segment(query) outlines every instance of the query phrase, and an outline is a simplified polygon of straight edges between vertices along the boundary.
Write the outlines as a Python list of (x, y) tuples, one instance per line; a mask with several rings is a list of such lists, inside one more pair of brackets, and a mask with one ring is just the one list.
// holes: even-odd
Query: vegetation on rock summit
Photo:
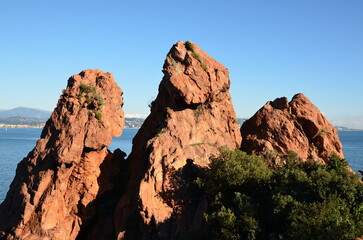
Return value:
[[(85, 106), (87, 105), (88, 108), (93, 109), (96, 118), (100, 123), (102, 120), (102, 115), (100, 111), (103, 107), (104, 103), (104, 99), (102, 95), (96, 92), (96, 88), (90, 85), (85, 84), (81, 83), (79, 88), (78, 101)], [(83, 97), (84, 98), (85, 98), (84, 102), (82, 102)]]

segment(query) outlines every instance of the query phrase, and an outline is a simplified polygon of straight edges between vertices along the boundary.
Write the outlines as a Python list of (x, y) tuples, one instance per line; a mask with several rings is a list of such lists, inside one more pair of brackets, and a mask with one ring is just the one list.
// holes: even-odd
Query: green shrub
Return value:
[(191, 52), (192, 57), (196, 59), (200, 64), (200, 66), (204, 69), (202, 70), (207, 71), (206, 65), (203, 62), (199, 55), (194, 51), (194, 47), (192, 43), (190, 41), (186, 41), (185, 44), (186, 49)]
[(96, 118), (100, 123), (102, 120), (102, 114), (96, 110), (94, 110), (94, 113)]
[(318, 134), (321, 136), (325, 136), (327, 133), (327, 131), (323, 129), (321, 130), (320, 130)]
[(93, 86), (81, 83), (80, 86), (80, 93), (96, 93), (96, 90), (94, 86), (93, 88)]
[(298, 160), (297, 155), (291, 152), (285, 156), (286, 164), (275, 170), (269, 169), (263, 159), (254, 155), (249, 155), (238, 150), (234, 151), (221, 149), (220, 156), (211, 158), (211, 164), (202, 177), (197, 180), (199, 186), (209, 200), (209, 206), (205, 216), (206, 221), (209, 226), (210, 232), (213, 239), (352, 239), (363, 234), (363, 185), (356, 174), (349, 172), (346, 161), (336, 156), (332, 156), (327, 164), (321, 165), (314, 162), (302, 162)]
[(87, 104), (91, 104), (92, 102), (92, 100), (88, 97), (87, 96), (85, 101)]
[(194, 143), (189, 145), (189, 146), (193, 146), (194, 148), (194, 146), (207, 145), (212, 147), (216, 147), (216, 144), (212, 143), (207, 142), (209, 143), (199, 142), (198, 143)]
[(99, 94), (94, 94), (93, 99), (94, 97), (94, 100), (98, 102), (98, 105), (97, 110), (101, 110), (104, 104), (104, 100), (102, 96)]
[[(289, 221), (291, 222), (286, 235), (291, 239), (352, 239), (358, 236), (350, 233), (355, 232), (358, 234), (360, 230), (355, 229), (357, 224), (354, 223), (355, 219), (351, 217), (349, 206), (346, 201), (334, 195), (333, 195), (321, 202), (314, 202), (302, 204), (299, 204), (299, 207), (293, 209), (289, 217)], [(358, 225), (362, 226), (362, 224), (358, 224)]]
[(186, 49), (189, 51), (194, 52), (194, 48), (192, 43), (190, 41), (186, 41), (185, 44)]
[(200, 185), (204, 187), (210, 195), (216, 195), (222, 189), (226, 190), (223, 192), (230, 194), (228, 197), (234, 198), (234, 193), (242, 188), (251, 189), (262, 186), (270, 176), (271, 172), (261, 157), (254, 155), (249, 155), (244, 152), (238, 150), (234, 151), (227, 150), (226, 148), (221, 148), (220, 152), (220, 156), (212, 158), (205, 179), (200, 180)]
[(202, 62), (200, 62), (200, 65), (204, 71), (207, 71), (207, 69), (206, 65)]
[[(104, 99), (102, 95), (97, 93), (96, 88), (90, 85), (85, 84), (81, 83), (79, 87), (79, 93), (77, 97), (79, 103), (83, 105), (83, 107), (87, 106), (87, 108), (92, 109), (95, 115), (96, 119), (101, 123), (102, 115), (99, 111), (103, 108), (104, 104)], [(83, 97), (84, 99), (83, 103), (82, 101)]]
[(194, 58), (200, 62), (201, 62), (201, 60), (198, 54), (194, 52), (193, 51), (191, 55), (194, 57)]
[(167, 132), (166, 128), (163, 128), (159, 130), (157, 134), (157, 138), (158, 137), (166, 133), (167, 133)]

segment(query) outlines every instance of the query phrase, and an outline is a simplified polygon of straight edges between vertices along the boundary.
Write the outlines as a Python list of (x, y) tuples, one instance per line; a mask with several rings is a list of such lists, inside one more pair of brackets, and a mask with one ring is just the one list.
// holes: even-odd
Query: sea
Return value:
[[(17, 164), (33, 149), (40, 136), (42, 129), (36, 128), (9, 128), (11, 129), (0, 128), (0, 203), (3, 201), (9, 188), (10, 183), (14, 177)], [(354, 171), (363, 170), (363, 131), (339, 131), (339, 137), (343, 145), (343, 152), (350, 166)], [(112, 151), (119, 148), (127, 154), (131, 153), (132, 145), (132, 140), (139, 129), (124, 129), (121, 137), (114, 137), (109, 149)]]

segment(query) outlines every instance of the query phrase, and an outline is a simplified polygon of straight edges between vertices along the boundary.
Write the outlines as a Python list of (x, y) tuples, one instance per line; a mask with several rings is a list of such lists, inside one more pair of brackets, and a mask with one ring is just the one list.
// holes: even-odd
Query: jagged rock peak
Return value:
[(215, 60), (205, 52), (199, 48), (197, 44), (188, 41), (185, 43), (178, 41), (171, 49), (165, 61), (163, 69), (164, 77), (161, 84), (167, 91), (172, 100), (182, 102), (188, 105), (196, 105), (208, 102), (208, 101), (217, 100), (221, 92), (227, 91), (230, 87), (229, 72), (223, 65)]
[(226, 146), (232, 149), (239, 148), (241, 140), (239, 128), (228, 89), (230, 85), (228, 70), (193, 43), (178, 42), (171, 49), (166, 58), (163, 71), (165, 75), (160, 83), (158, 96), (152, 104), (150, 114), (133, 140), (133, 149), (128, 159), (130, 179), (127, 189), (116, 210), (116, 226), (118, 226), (118, 239), (184, 239), (192, 224), (196, 227), (200, 226), (206, 204), (206, 199), (193, 200), (187, 187), (196, 175), (199, 167), (204, 167), (208, 165), (210, 156), (219, 154), (218, 147)]
[(299, 157), (304, 160), (311, 159), (321, 162), (325, 162), (329, 160), (329, 155), (335, 154), (343, 158), (342, 145), (338, 137), (337, 130), (333, 127), (319, 110), (305, 95), (300, 93), (295, 95), (290, 102), (284, 97), (278, 98), (271, 102), (267, 102), (253, 117), (243, 123), (241, 129), (242, 139), (241, 150), (251, 153), (255, 152), (265, 155), (271, 155), (275, 150), (278, 155), (288, 154), (291, 151), (296, 152)]
[(103, 162), (112, 160), (112, 155), (106, 148), (110, 143), (113, 137), (121, 134), (124, 123), (124, 114), (121, 108), (123, 103), (122, 91), (115, 82), (111, 73), (105, 73), (97, 69), (91, 69), (72, 76), (68, 81), (68, 86), (63, 92), (34, 149), (18, 165), (15, 176), (5, 200), (0, 206), (0, 238), (5, 239), (76, 239), (84, 221), (88, 217), (88, 210), (91, 204), (101, 192), (108, 189), (101, 189), (98, 180), (101, 173), (100, 167)]

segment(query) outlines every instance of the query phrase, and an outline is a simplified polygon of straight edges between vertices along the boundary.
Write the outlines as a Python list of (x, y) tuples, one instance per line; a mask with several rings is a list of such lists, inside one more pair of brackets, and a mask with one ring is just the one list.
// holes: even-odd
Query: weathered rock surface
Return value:
[(268, 102), (251, 118), (245, 121), (241, 128), (242, 139), (241, 150), (251, 153), (253, 152), (265, 155), (271, 154), (271, 151), (277, 151), (278, 155), (288, 154), (290, 150), (295, 152), (302, 160), (313, 159), (322, 163), (328, 161), (331, 154), (336, 154), (343, 158), (342, 146), (338, 136), (337, 131), (328, 121), (315, 105), (312, 104), (307, 97), (302, 94), (296, 94), (290, 102), (284, 97), (275, 99), (273, 102)]
[(193, 199), (188, 188), (188, 184), (196, 175), (199, 167), (208, 165), (210, 156), (218, 154), (218, 147), (227, 146), (232, 149), (239, 148), (241, 140), (239, 128), (229, 92), (230, 83), (228, 70), (221, 64), (217, 62), (195, 44), (179, 42), (172, 47), (168, 54), (163, 68), (164, 76), (160, 84), (158, 96), (152, 104), (151, 112), (133, 141), (133, 149), (128, 159), (130, 179), (127, 190), (119, 203), (115, 213), (115, 221), (119, 239), (184, 239), (188, 229), (193, 225), (198, 229), (206, 206), (206, 199)]
[[(106, 148), (111, 142), (113, 136), (117, 136), (121, 134), (124, 122), (124, 114), (121, 108), (123, 103), (122, 92), (115, 82), (111, 73), (105, 73), (97, 69), (83, 71), (68, 80), (68, 85), (61, 96), (56, 107), (42, 132), (41, 136), (32, 152), (20, 162), (17, 168), (15, 177), (5, 200), (0, 207), (0, 236), (5, 239), (76, 239), (84, 222), (90, 218), (89, 209), (97, 196), (113, 188), (112, 183), (109, 178), (116, 174), (117, 169), (111, 153)], [(102, 168), (109, 171), (106, 178), (100, 178)]]

